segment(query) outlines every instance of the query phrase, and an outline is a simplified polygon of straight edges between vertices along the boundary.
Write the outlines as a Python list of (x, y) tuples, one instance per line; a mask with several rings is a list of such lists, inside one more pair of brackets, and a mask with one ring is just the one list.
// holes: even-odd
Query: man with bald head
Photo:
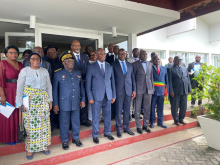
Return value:
[[(74, 59), (74, 69), (76, 69), (80, 71), (82, 75), (82, 79), (85, 85), (86, 74), (87, 72), (87, 68), (89, 64), (89, 60), (88, 55), (81, 53), (80, 54), (81, 47), (80, 42), (76, 40), (73, 40), (71, 44), (71, 51), (73, 55)], [(87, 121), (88, 117), (87, 118), (88, 110), (86, 106), (85, 108), (81, 109), (80, 112), (80, 121), (81, 125), (83, 125), (87, 127), (89, 127), (92, 125)]]
[[(44, 60), (42, 60), (40, 64), (40, 67), (47, 69), (49, 73), (51, 81), (52, 79), (52, 71), (50, 63)], [(39, 46), (38, 46), (33, 49), (33, 53), (37, 53), (41, 56), (41, 60), (44, 56), (44, 52), (43, 49)], [(30, 62), (27, 60), (29, 59), (26, 60), (25, 59), (23, 63), (24, 67), (30, 66)]]
[(89, 102), (92, 106), (92, 120), (93, 118), (92, 127), (93, 129), (92, 134), (93, 138), (93, 142), (97, 144), (99, 143), (98, 134), (99, 136), (99, 124), (100, 112), (101, 108), (102, 108), (104, 115), (104, 136), (108, 138), (110, 140), (114, 140), (114, 139), (111, 134), (111, 104), (115, 103), (116, 95), (115, 82), (113, 70), (113, 67), (106, 62), (105, 61), (106, 55), (103, 49), (99, 48), (97, 51), (97, 61), (94, 63), (88, 66), (86, 78), (86, 87), (87, 95)]
[[(201, 91), (203, 90), (202, 86), (199, 86), (198, 82), (195, 80), (193, 80), (194, 77), (198, 77), (199, 72), (200, 74), (201, 66), (204, 64), (199, 61), (201, 61), (201, 57), (200, 55), (196, 55), (195, 60), (195, 62), (189, 63), (188, 66), (188, 73), (189, 75), (192, 88), (192, 89), (199, 88), (200, 92)], [(191, 107), (194, 107), (195, 105), (195, 103), (196, 99), (192, 96), (196, 93), (192, 93), (191, 102)], [(202, 103), (202, 99), (199, 99), (198, 104), (199, 107)]]

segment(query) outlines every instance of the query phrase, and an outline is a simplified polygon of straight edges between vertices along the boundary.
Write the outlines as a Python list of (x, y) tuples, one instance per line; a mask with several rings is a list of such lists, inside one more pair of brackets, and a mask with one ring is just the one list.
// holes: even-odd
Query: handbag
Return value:
[(21, 108), (19, 108), (19, 124), (17, 129), (17, 133), (18, 139), (20, 142), (25, 140), (26, 136), (27, 136), (24, 126), (23, 122), (22, 113), (24, 109), (24, 105), (21, 105)]

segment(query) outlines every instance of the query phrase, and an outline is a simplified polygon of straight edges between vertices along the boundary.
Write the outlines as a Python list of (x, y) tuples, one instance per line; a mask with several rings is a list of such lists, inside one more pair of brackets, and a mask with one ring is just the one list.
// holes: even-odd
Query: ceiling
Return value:
[(134, 33), (136, 34), (161, 25), (177, 20), (180, 18), (179, 12), (152, 6), (145, 5), (123, 0), (67, 0), (63, 1), (55, 0), (39, 0), (35, 1), (25, 0), (0, 0), (0, 4), (4, 6), (0, 11), (0, 21), (6, 19), (13, 20), (24, 21), (28, 23), (30, 15), (33, 15), (37, 17), (36, 23), (55, 25), (78, 28), (94, 30), (100, 31), (111, 32), (112, 27), (116, 27), (118, 33), (122, 33), (127, 34)]
[(209, 25), (212, 25), (220, 23), (220, 11), (215, 11), (217, 12), (213, 12), (199, 17), (203, 20), (204, 21)]

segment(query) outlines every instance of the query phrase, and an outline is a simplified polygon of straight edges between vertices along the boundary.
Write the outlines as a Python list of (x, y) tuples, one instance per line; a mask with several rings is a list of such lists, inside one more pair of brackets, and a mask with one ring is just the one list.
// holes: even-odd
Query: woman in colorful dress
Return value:
[(51, 144), (51, 139), (50, 116), (50, 111), (52, 108), (52, 88), (48, 71), (40, 66), (41, 58), (40, 54), (33, 53), (28, 56), (28, 61), (30, 61), (30, 67), (27, 67), (21, 70), (18, 80), (17, 85), (17, 91), (16, 102), (19, 109), (23, 103), (23, 96), (27, 96), (29, 99), (29, 107), (24, 107), (23, 114), (24, 125), (26, 132), (27, 136), (25, 142), (25, 148), (27, 152), (26, 156), (28, 160), (33, 159), (33, 152), (38, 152), (43, 151), (47, 155), (51, 154), (47, 147)]
[[(18, 76), (20, 72), (23, 67), (22, 63), (21, 63), (17, 61), (19, 53), (19, 49), (15, 46), (11, 45), (6, 48), (4, 53), (7, 57), (7, 60), (0, 61), (0, 98), (1, 96), (0, 102), (2, 105), (6, 105), (6, 101), (13, 106), (15, 106), (16, 90), (17, 86), (17, 82)], [(19, 118), (19, 110), (15, 109), (9, 118), (6, 117), (1, 114), (0, 115), (0, 143), (7, 143), (13, 145), (17, 142), (18, 142), (17, 130)]]

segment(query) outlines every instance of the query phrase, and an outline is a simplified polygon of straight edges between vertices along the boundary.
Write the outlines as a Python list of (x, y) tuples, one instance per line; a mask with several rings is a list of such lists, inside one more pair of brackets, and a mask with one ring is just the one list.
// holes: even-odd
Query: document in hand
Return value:
[(3, 106), (0, 102), (0, 113), (6, 117), (9, 118), (13, 111), (14, 111), (15, 107), (10, 104), (9, 104), (7, 101), (5, 106)]
[(23, 103), (24, 107), (25, 107), (29, 109), (29, 96), (23, 96)]

